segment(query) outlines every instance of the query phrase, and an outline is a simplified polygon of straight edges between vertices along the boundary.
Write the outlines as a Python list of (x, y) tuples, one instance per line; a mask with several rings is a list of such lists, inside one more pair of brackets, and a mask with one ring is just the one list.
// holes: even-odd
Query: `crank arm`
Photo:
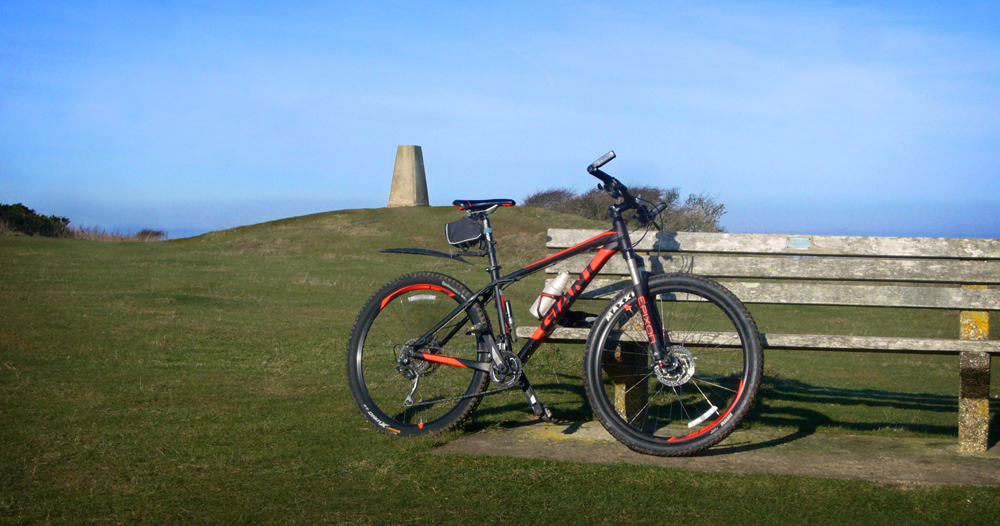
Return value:
[(553, 418), (553, 414), (550, 408), (539, 400), (531, 384), (526, 376), (522, 372), (519, 383), (534, 414), (544, 420), (552, 422)]

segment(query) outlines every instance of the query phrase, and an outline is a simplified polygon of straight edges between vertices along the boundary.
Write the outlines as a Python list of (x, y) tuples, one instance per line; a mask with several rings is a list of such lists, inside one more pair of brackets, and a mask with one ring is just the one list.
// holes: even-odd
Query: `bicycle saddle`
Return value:
[(499, 206), (511, 207), (516, 205), (516, 201), (509, 199), (492, 199), (488, 200), (456, 200), (451, 204), (463, 211), (480, 212)]

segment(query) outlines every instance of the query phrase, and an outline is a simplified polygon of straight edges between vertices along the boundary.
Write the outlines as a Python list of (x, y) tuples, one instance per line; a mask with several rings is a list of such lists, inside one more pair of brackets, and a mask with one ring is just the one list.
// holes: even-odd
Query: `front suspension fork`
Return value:
[(649, 343), (650, 353), (654, 363), (662, 367), (665, 366), (670, 367), (674, 361), (672, 354), (666, 350), (671, 346), (666, 333), (663, 329), (662, 324), (654, 298), (650, 295), (648, 283), (649, 274), (641, 265), (641, 260), (632, 253), (632, 257), (626, 257), (636, 297), (636, 304), (642, 318), (644, 328)]

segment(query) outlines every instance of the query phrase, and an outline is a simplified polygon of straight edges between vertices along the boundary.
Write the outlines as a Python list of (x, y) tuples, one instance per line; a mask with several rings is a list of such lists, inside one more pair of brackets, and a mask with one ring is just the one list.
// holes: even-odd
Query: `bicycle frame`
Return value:
[[(544, 317), (517, 354), (518, 368), (526, 363), (555, 327), (561, 316), (566, 313), (614, 254), (621, 253), (629, 266), (633, 291), (639, 299), (638, 304), (649, 340), (654, 361), (661, 362), (671, 358), (662, 351), (669, 346), (656, 336), (663, 334), (659, 318), (655, 313), (655, 306), (648, 296), (648, 274), (642, 267), (633, 249), (627, 227), (621, 216), (621, 209), (611, 206), (612, 219), (615, 229), (606, 231), (580, 243), (504, 276), (500, 276), (492, 230), (488, 211), (476, 217), (483, 222), (490, 265), (487, 269), (491, 277), (491, 282), (465, 301), (413, 343), (409, 356), (440, 364), (473, 369), (489, 373), (494, 367), (505, 365), (504, 355), (512, 352), (512, 345), (515, 340), (509, 304), (502, 295), (504, 287), (566, 259), (596, 249), (596, 253), (587, 266)], [(438, 331), (475, 302), (480, 302), (484, 307), (490, 300), (494, 300), (499, 321), (499, 335), (495, 334), (487, 328), (473, 328), (483, 334), (492, 355), (492, 361), (477, 361), (419, 351)], [(543, 409), (523, 371), (518, 371), (520, 383), (536, 415), (541, 415)], [(444, 337), (445, 342), (456, 334), (457, 329)], [(500, 342), (493, 340), (498, 335)]]

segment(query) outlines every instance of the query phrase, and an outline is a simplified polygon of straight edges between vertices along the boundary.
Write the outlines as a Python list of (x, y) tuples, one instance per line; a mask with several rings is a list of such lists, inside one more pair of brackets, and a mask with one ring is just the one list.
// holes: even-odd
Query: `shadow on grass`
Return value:
[[(568, 424), (576, 423), (580, 424), (593, 419), (593, 414), (585, 398), (585, 390), (580, 376), (561, 374), (559, 376), (569, 381), (564, 382), (532, 383), (538, 397), (544, 403), (548, 403), (553, 412), (555, 421)], [(530, 406), (520, 390), (515, 387), (509, 391), (512, 395), (509, 403), (490, 407), (480, 408), (474, 414), (474, 419), (463, 426), (467, 431), (478, 432), (488, 428), (512, 429), (536, 423)], [(566, 398), (581, 401), (583, 403), (563, 400)], [(561, 400), (551, 404), (552, 399)]]
[[(954, 396), (923, 393), (913, 393), (868, 389), (852, 389), (818, 386), (792, 380), (781, 380), (766, 378), (758, 396), (757, 403), (746, 421), (770, 427), (790, 427), (810, 432), (826, 428), (862, 432), (884, 429), (901, 430), (930, 435), (957, 436), (958, 399)], [(867, 419), (875, 410), (912, 411), (953, 414), (956, 418), (956, 425), (947, 425)], [(859, 421), (849, 421), (831, 416), (831, 413), (843, 413), (843, 411), (824, 411), (825, 406), (855, 406)]]
[[(955, 396), (870, 389), (851, 389), (819, 386), (792, 380), (765, 378), (757, 398), (757, 402), (745, 421), (748, 426), (794, 430), (778, 438), (759, 443), (739, 445), (721, 449), (731, 452), (775, 446), (807, 436), (817, 431), (830, 430), (853, 432), (869, 432), (886, 429), (934, 436), (957, 437), (958, 400)], [(478, 410), (475, 420), (466, 425), (466, 431), (477, 432), (492, 427), (508, 429), (534, 424), (530, 408), (523, 398), (512, 397), (509, 403)], [(543, 403), (547, 395), (554, 397), (573, 397), (578, 400), (585, 400), (585, 394), (579, 378), (565, 376), (571, 383), (556, 383), (534, 384)], [(901, 411), (955, 414), (956, 425), (895, 421), (871, 418), (886, 413), (897, 414)], [(593, 419), (593, 413), (585, 401), (581, 404), (561, 402), (553, 406), (556, 420), (571, 427)], [(990, 446), (1000, 440), (1000, 411), (994, 411), (991, 423)], [(844, 419), (845, 407), (852, 408), (846, 410), (851, 417)]]

